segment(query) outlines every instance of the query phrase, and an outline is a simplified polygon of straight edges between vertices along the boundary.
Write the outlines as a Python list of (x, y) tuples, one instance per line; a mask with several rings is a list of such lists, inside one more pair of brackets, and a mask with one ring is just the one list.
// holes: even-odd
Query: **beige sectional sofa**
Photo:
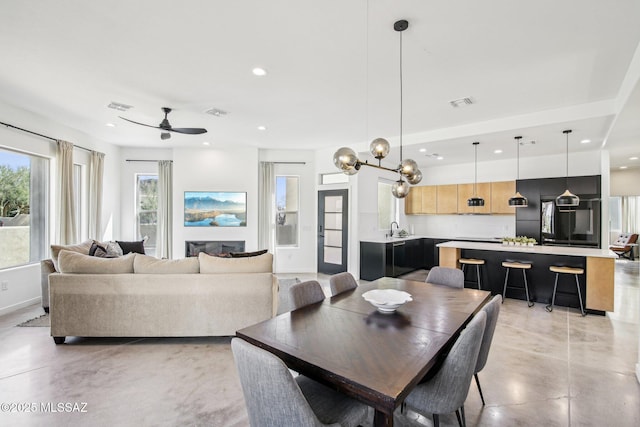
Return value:
[(272, 317), (277, 313), (277, 280), (272, 273), (273, 256), (269, 253), (247, 258), (221, 258), (200, 253), (198, 257), (175, 260), (162, 260), (134, 253), (116, 258), (99, 258), (64, 250), (59, 255), (57, 264), (60, 272), (49, 275), (49, 286), (51, 334), (57, 344), (64, 343), (66, 336), (97, 337), (173, 337), (196, 336), (233, 336), (237, 330)]

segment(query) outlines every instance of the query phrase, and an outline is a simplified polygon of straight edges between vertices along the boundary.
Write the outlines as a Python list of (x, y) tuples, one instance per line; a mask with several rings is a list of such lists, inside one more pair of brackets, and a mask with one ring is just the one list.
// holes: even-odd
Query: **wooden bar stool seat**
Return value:
[[(502, 297), (502, 301), (503, 303), (508, 285), (508, 281), (509, 273), (510, 269), (518, 269), (522, 271), (524, 283), (524, 288), (528, 305), (531, 308), (534, 304), (530, 297), (527, 279), (526, 275), (526, 271), (532, 268), (532, 262), (507, 260), (502, 262), (502, 266), (506, 268), (506, 272)], [(520, 287), (510, 287), (512, 288), (523, 289)]]
[(586, 316), (586, 313), (584, 309), (582, 299), (580, 287), (579, 279), (578, 275), (584, 274), (584, 269), (579, 267), (557, 266), (550, 266), (549, 269), (551, 272), (556, 273), (553, 293), (552, 296), (551, 304), (547, 305), (546, 308), (549, 312), (553, 311), (557, 289), (558, 282), (558, 278), (560, 274), (567, 274), (574, 275), (576, 283), (577, 290), (580, 306), (582, 316)]
[(463, 266), (461, 268), (464, 274), (466, 265), (476, 265), (477, 288), (480, 290), (482, 289), (481, 283), (480, 266), (485, 265), (485, 259), (465, 258), (461, 258), (457, 261)]

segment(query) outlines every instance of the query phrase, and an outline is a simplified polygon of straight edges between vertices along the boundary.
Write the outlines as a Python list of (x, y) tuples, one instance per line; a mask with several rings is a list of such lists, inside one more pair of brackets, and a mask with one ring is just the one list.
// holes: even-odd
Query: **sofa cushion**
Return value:
[(122, 249), (123, 254), (134, 253), (145, 254), (144, 244), (145, 240), (144, 239), (139, 241), (116, 241)]
[(59, 265), (61, 273), (98, 274), (126, 274), (134, 272), (133, 265), (136, 254), (129, 254), (121, 257), (113, 258), (102, 258), (86, 255), (71, 251), (62, 250), (59, 255)]
[(253, 252), (231, 252), (230, 254), (232, 258), (252, 257), (261, 255), (267, 253), (267, 249), (262, 250)]
[(199, 252), (198, 257), (200, 264), (200, 273), (205, 274), (218, 273), (259, 273), (272, 272), (273, 257), (271, 253), (265, 253), (261, 255), (252, 257), (232, 258), (223, 258), (209, 255), (203, 252)]
[(60, 271), (58, 264), (58, 260), (60, 252), (64, 250), (83, 254), (88, 255), (90, 249), (93, 242), (92, 240), (88, 240), (81, 243), (73, 245), (51, 245), (51, 258), (54, 265), (56, 271)]
[(134, 273), (151, 274), (183, 274), (198, 273), (200, 272), (199, 261), (197, 258), (193, 257), (172, 260), (168, 259), (159, 259), (151, 256), (136, 254), (134, 261)]

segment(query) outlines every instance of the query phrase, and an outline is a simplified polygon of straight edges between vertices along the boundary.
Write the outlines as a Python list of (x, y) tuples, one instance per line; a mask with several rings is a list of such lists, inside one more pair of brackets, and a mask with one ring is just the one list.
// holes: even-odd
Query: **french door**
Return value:
[(341, 272), (347, 271), (348, 239), (348, 190), (327, 190), (318, 192), (318, 228), (317, 251), (318, 255), (317, 264), (317, 272), (327, 274), (335, 274)]

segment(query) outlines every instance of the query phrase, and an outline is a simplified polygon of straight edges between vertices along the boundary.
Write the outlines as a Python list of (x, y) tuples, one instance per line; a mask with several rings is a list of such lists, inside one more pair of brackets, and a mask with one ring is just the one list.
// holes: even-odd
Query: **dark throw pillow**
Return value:
[(108, 254), (107, 248), (106, 248), (98, 243), (98, 242), (94, 241), (91, 246), (89, 251), (89, 255), (104, 258), (109, 257)]
[(231, 252), (230, 254), (232, 258), (252, 257), (261, 255), (267, 253), (267, 249), (263, 249), (265, 250), (261, 250), (253, 252)]
[(123, 254), (134, 253), (145, 254), (144, 245), (144, 240), (127, 242), (125, 241), (116, 241), (121, 248), (122, 248)]

